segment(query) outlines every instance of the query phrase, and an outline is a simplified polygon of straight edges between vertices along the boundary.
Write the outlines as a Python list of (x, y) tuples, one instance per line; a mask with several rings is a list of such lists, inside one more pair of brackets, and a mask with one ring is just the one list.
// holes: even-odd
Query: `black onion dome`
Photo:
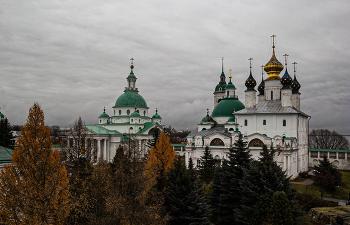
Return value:
[(259, 95), (264, 95), (264, 90), (265, 86), (263, 78), (259, 86), (258, 87)]
[(286, 89), (291, 88), (292, 83), (292, 79), (288, 73), (287, 68), (286, 69), (285, 73), (281, 79), (281, 84), (282, 82), (283, 88), (281, 89)]
[(247, 90), (254, 90), (254, 89), (256, 85), (256, 81), (253, 77), (251, 71), (250, 74), (248, 78), (245, 83), (245, 85), (247, 88)]
[(299, 82), (297, 80), (295, 75), (294, 74), (294, 79), (292, 83), (292, 89), (293, 87), (292, 92), (293, 93), (299, 93), (299, 90), (301, 86)]

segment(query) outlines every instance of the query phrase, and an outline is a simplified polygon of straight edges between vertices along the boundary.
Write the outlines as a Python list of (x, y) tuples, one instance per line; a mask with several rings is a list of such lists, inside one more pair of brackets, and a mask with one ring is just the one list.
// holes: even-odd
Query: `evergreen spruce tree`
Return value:
[(204, 152), (203, 156), (201, 156), (200, 165), (198, 166), (199, 170), (200, 177), (201, 181), (207, 184), (211, 182), (213, 180), (215, 173), (215, 163), (213, 157), (213, 156), (210, 151), (208, 146), (206, 146)]
[(165, 198), (164, 205), (166, 209), (170, 216), (169, 225), (181, 225), (185, 224), (198, 225), (205, 225), (210, 224), (207, 219), (209, 216), (209, 210), (204, 198), (200, 183), (197, 179), (194, 170), (190, 167), (187, 171), (185, 166), (177, 156), (174, 162), (174, 167), (169, 171), (166, 183), (166, 187), (168, 191)]
[(283, 191), (275, 191), (273, 195), (268, 211), (268, 224), (275, 225), (292, 225), (293, 223), (291, 210), (290, 203), (286, 195)]
[(239, 186), (239, 182), (243, 179), (243, 170), (249, 169), (251, 160), (251, 156), (246, 146), (246, 142), (243, 141), (241, 133), (238, 140), (230, 150), (228, 160), (224, 162), (221, 169), (219, 169), (214, 180), (213, 185), (213, 191), (212, 196), (210, 202), (211, 207), (213, 211), (213, 216), (212, 218), (214, 223), (220, 225), (230, 224), (234, 223), (236, 217), (234, 211), (240, 206), (240, 202), (242, 198), (241, 190)]
[(319, 160), (319, 165), (315, 165), (314, 168), (315, 180), (314, 178), (315, 183), (321, 187), (321, 191), (327, 191), (331, 192), (335, 191), (335, 187), (341, 185), (341, 181), (342, 175), (337, 169), (328, 159), (325, 155), (323, 159), (324, 160)]
[(240, 207), (235, 210), (236, 220), (236, 224), (247, 224), (252, 225), (257, 224), (262, 224), (267, 221), (268, 209), (275, 191), (282, 191), (285, 193), (290, 205), (293, 221), (299, 214), (295, 208), (295, 200), (296, 192), (292, 187), (284, 171), (277, 164), (274, 160), (275, 149), (268, 150), (264, 144), (260, 160), (252, 162), (249, 170), (245, 169), (243, 172), (243, 178), (239, 183), (240, 189), (240, 193), (242, 197)]
[(13, 149), (14, 143), (14, 138), (11, 131), (11, 126), (7, 118), (0, 120), (0, 146), (2, 146), (8, 148)]

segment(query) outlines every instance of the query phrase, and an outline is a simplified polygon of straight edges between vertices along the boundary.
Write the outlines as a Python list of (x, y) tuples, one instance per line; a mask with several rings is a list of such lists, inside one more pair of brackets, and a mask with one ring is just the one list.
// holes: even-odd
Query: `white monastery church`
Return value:
[(113, 116), (109, 116), (105, 111), (98, 117), (98, 124), (91, 126), (86, 126), (96, 143), (97, 141), (97, 150), (98, 148), (97, 158), (101, 157), (108, 162), (112, 160), (115, 155), (117, 147), (121, 144), (126, 143), (130, 140), (130, 136), (133, 136), (132, 141), (138, 141), (137, 145), (145, 154), (148, 150), (147, 143), (148, 140), (153, 139), (153, 135), (154, 129), (158, 129), (161, 131), (165, 131), (161, 123), (162, 118), (157, 112), (151, 117), (149, 117), (148, 107), (146, 101), (138, 92), (138, 88), (136, 88), (136, 81), (137, 79), (133, 71), (134, 68), (133, 63), (133, 59), (131, 59), (131, 71), (127, 78), (127, 88), (126, 86), (124, 92), (116, 101), (112, 109)]
[[(185, 157), (187, 163), (191, 157), (195, 164), (199, 164), (205, 147), (209, 146), (211, 152), (219, 164), (223, 159), (228, 159), (229, 148), (237, 141), (240, 132), (243, 136), (243, 140), (248, 143), (248, 147), (253, 158), (258, 159), (263, 145), (276, 150), (275, 160), (286, 172), (288, 176), (297, 177), (298, 173), (304, 171), (308, 171), (308, 125), (310, 117), (300, 110), (300, 85), (296, 78), (295, 62), (294, 65), (294, 79), (292, 79), (287, 70), (287, 55), (283, 55), (286, 57), (285, 67), (276, 59), (274, 48), (274, 40), (272, 56), (268, 63), (263, 68), (267, 74), (267, 78), (264, 80), (264, 73), (262, 73), (262, 80), (258, 88), (258, 97), (255, 89), (256, 81), (253, 77), (250, 68), (250, 74), (245, 83), (246, 88), (245, 93), (245, 104), (239, 101), (238, 97), (235, 92), (236, 88), (231, 79), (231, 69), (228, 83), (226, 83), (225, 76), (223, 69), (220, 78), (220, 82), (216, 87), (214, 93), (214, 109), (211, 115), (207, 114), (198, 125), (198, 128), (191, 132), (187, 138)], [(280, 78), (280, 73), (285, 68), (284, 75)]]

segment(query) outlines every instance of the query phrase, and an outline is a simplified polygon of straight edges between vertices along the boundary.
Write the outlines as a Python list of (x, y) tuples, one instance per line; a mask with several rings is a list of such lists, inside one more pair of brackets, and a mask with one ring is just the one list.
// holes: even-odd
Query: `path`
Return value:
[[(338, 202), (338, 205), (341, 206), (345, 206), (347, 202), (347, 200), (336, 199), (332, 198), (323, 197), (323, 200), (329, 201)], [(289, 182), (293, 184), (306, 185), (311, 185), (313, 182), (313, 180), (309, 179), (304, 180), (306, 181), (300, 182)]]

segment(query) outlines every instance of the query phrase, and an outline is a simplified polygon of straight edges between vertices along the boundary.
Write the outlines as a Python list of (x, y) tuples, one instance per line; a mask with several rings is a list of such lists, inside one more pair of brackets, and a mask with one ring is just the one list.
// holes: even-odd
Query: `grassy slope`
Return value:
[[(326, 197), (332, 198), (341, 199), (347, 200), (349, 196), (350, 188), (350, 171), (340, 171), (342, 174), (342, 179), (343, 185), (339, 187), (337, 187), (336, 191), (333, 193), (324, 193), (323, 196)], [(309, 185), (307, 189), (307, 193), (313, 194), (317, 196), (321, 196), (321, 192), (319, 191), (319, 187), (314, 184), (310, 185)], [(301, 185), (293, 184), (293, 188), (305, 193), (306, 192), (306, 188), (305, 185)]]

